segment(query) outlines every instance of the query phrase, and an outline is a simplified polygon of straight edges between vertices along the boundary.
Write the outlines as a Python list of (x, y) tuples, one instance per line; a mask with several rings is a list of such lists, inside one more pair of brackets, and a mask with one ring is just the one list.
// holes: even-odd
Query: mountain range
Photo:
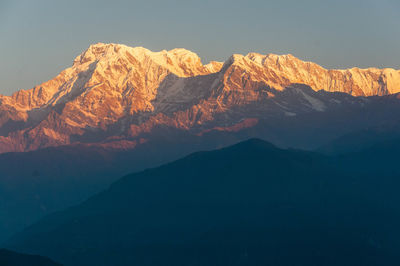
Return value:
[(124, 175), (171, 162), (197, 151), (219, 149), (252, 138), (264, 139), (280, 148), (293, 148), (324, 153), (333, 161), (337, 159), (355, 173), (371, 171), (375, 173), (396, 172), (391, 164), (396, 165), (397, 141), (400, 137), (400, 70), (371, 68), (365, 69), (328, 70), (312, 62), (305, 62), (291, 55), (259, 54), (233, 55), (224, 62), (213, 62), (203, 65), (196, 54), (184, 49), (156, 52), (140, 47), (133, 48), (124, 45), (98, 43), (91, 46), (74, 60), (72, 65), (54, 78), (29, 90), (21, 90), (10, 96), (0, 96), (0, 242), (4, 242), (11, 236), (50, 213), (74, 205), (103, 190)]
[[(0, 152), (11, 152), (30, 151), (53, 146), (69, 145), (100, 146), (110, 149), (132, 149), (153, 138), (157, 134), (168, 134), (168, 129), (182, 130), (194, 135), (206, 134), (211, 131), (237, 131), (260, 124), (273, 124), (267, 119), (281, 117), (285, 120), (313, 112), (335, 112), (349, 108), (367, 110), (377, 102), (373, 96), (393, 95), (400, 91), (400, 71), (392, 69), (366, 69), (328, 70), (314, 63), (302, 61), (291, 55), (260, 54), (252, 53), (245, 55), (234, 54), (224, 62), (214, 62), (204, 65), (196, 54), (184, 49), (174, 49), (169, 51), (153, 52), (141, 47), (132, 48), (124, 45), (99, 43), (91, 46), (74, 60), (72, 65), (54, 78), (29, 90), (21, 90), (10, 96), (0, 96)], [(287, 143), (286, 139), (278, 139), (278, 144)], [(348, 132), (335, 132), (334, 137)], [(332, 139), (331, 134), (322, 141)], [(288, 145), (296, 146), (296, 140)]]

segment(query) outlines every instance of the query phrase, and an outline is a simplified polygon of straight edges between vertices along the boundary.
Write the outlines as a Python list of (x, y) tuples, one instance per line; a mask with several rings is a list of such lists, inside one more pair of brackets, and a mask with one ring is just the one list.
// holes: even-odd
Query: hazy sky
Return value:
[(286, 54), (290, 53), (304, 60), (313, 61), (329, 68), (340, 68), (356, 66), (365, 67), (371, 66), (400, 68), (400, 0), (338, 0), (332, 1), (300, 0), (281, 0), (277, 1), (257, 0), (226, 1), (188, 0), (181, 1), (151, 0), (142, 1), (106, 0), (87, 1), (81, 0), (0, 0), (0, 93), (9, 94), (18, 89), (26, 89), (52, 78), (62, 70), (72, 64), (73, 59), (92, 43), (103, 42), (122, 43), (131, 46), (143, 46), (155, 51), (182, 47), (196, 52), (202, 59), (203, 63), (213, 60), (225, 61), (233, 52), (245, 54), (250, 52)]

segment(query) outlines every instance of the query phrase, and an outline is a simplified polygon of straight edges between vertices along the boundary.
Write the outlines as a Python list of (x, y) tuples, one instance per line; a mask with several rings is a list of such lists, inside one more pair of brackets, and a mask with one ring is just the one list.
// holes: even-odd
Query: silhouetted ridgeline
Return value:
[(96, 195), (80, 205), (52, 214), (28, 228), (8, 242), (8, 247), (21, 251), (45, 255), (68, 265), (331, 265), (398, 265), (400, 259), (400, 218), (399, 171), (394, 163), (397, 159), (390, 159), (397, 146), (389, 151), (385, 145), (351, 156), (330, 157), (311, 152), (279, 149), (264, 141), (252, 139), (227, 148), (208, 152), (198, 152), (172, 163), (126, 176), (113, 184), (110, 188)]

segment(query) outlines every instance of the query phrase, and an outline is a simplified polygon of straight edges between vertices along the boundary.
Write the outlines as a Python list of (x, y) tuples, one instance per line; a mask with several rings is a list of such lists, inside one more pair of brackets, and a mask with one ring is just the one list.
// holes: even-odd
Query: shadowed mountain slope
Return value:
[(40, 256), (23, 254), (3, 249), (0, 249), (0, 265), (5, 266), (61, 266), (61, 264), (56, 263), (53, 261), (49, 259)]
[(343, 154), (353, 152), (359, 152), (370, 148), (381, 143), (389, 141), (395, 141), (396, 139), (400, 139), (400, 121), (393, 119), (392, 123), (387, 123), (383, 122), (378, 126), (374, 126), (366, 128), (361, 130), (357, 130), (343, 135), (331, 141), (316, 150), (319, 152), (327, 154)]
[(399, 175), (389, 171), (379, 174), (373, 171), (357, 172), (347, 171), (346, 158), (331, 158), (309, 152), (294, 150), (283, 150), (261, 140), (252, 139), (233, 146), (215, 151), (195, 153), (175, 162), (127, 176), (114, 183), (110, 188), (79, 205), (49, 216), (14, 237), (8, 245), (15, 249), (43, 254), (69, 265), (295, 265), (396, 265), (400, 252), (400, 214), (398, 188), (400, 184)]

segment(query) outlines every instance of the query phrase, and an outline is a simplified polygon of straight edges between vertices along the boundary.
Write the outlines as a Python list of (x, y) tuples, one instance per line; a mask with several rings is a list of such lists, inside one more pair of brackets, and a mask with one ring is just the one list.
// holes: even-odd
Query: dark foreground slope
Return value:
[(160, 165), (177, 159), (199, 150), (207, 150), (230, 145), (248, 137), (244, 134), (218, 133), (200, 137), (191, 137), (184, 133), (175, 131), (173, 134), (176, 138), (161, 137), (149, 143), (145, 143), (134, 149), (121, 151), (96, 147), (74, 146), (67, 146), (38, 150), (33, 152), (0, 154), (0, 243), (4, 242), (12, 235), (50, 213), (75, 205), (105, 189), (112, 183), (124, 175)]
[(196, 153), (173, 163), (124, 177), (109, 188), (80, 205), (49, 216), (13, 238), (8, 246), (17, 250), (45, 255), (68, 265), (396, 265), (400, 258), (400, 213), (398, 189), (400, 185), (398, 175), (391, 172), (379, 175), (371, 171), (346, 171), (346, 163), (355, 163), (345, 158), (331, 158), (312, 153), (292, 150), (282, 150), (262, 141), (253, 139), (221, 150)]
[(0, 249), (0, 265), (5, 266), (54, 266), (61, 265), (47, 258), (39, 256), (33, 255), (28, 255), (15, 252), (4, 249)]

